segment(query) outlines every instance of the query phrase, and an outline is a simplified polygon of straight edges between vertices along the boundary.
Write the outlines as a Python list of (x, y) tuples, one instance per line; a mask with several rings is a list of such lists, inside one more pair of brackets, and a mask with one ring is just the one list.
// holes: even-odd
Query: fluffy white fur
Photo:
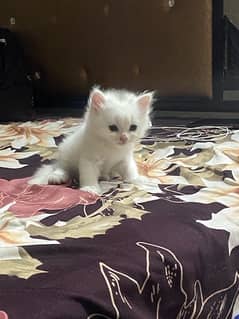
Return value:
[(100, 193), (99, 179), (111, 179), (115, 174), (119, 174), (123, 180), (131, 182), (135, 181), (139, 178), (136, 164), (133, 155), (134, 148), (136, 141), (144, 136), (150, 124), (150, 113), (153, 97), (152, 92), (137, 94), (123, 90), (107, 90), (103, 91), (95, 87), (91, 92), (88, 103), (88, 108), (84, 118), (84, 122), (72, 135), (68, 137), (60, 144), (57, 162), (51, 165), (44, 165), (38, 170), (30, 181), (31, 184), (58, 184), (65, 183), (74, 177), (79, 178), (80, 189), (96, 193)]

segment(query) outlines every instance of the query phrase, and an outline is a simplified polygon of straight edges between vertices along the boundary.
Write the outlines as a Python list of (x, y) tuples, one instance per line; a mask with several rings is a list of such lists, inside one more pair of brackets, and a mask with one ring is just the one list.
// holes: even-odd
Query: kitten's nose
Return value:
[(123, 132), (120, 136), (120, 141), (123, 145), (124, 144), (128, 141), (128, 136), (124, 133)]

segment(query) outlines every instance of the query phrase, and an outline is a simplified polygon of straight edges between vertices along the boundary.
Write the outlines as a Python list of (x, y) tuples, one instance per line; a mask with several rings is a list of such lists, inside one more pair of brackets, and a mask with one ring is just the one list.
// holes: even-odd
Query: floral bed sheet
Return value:
[(239, 311), (239, 131), (226, 127), (153, 127), (147, 138), (136, 146), (135, 157), (140, 173), (148, 178), (142, 185), (130, 185), (117, 180), (100, 184), (105, 193), (101, 196), (86, 193), (67, 185), (28, 185), (28, 181), (37, 167), (56, 158), (57, 145), (64, 136), (74, 131), (82, 120), (73, 118), (64, 118), (60, 120), (48, 120), (0, 125), (0, 319), (160, 319), (222, 319), (236, 317)]

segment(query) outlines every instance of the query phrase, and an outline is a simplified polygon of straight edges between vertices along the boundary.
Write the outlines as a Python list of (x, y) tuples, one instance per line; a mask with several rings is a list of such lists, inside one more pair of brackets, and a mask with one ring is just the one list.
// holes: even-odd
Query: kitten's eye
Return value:
[(130, 126), (129, 130), (132, 131), (136, 131), (137, 127), (137, 125), (133, 124), (131, 125)]
[(113, 132), (117, 132), (118, 131), (118, 127), (115, 125), (110, 125), (109, 128), (109, 130)]

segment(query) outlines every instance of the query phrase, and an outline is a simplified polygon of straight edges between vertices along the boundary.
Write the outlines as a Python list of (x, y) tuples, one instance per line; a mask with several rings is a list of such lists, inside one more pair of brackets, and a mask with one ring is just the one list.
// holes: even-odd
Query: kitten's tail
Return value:
[(52, 165), (43, 165), (43, 166), (39, 168), (28, 182), (28, 184), (36, 184), (41, 185), (48, 184), (48, 179), (50, 174), (52, 174), (54, 170), (54, 166)]

